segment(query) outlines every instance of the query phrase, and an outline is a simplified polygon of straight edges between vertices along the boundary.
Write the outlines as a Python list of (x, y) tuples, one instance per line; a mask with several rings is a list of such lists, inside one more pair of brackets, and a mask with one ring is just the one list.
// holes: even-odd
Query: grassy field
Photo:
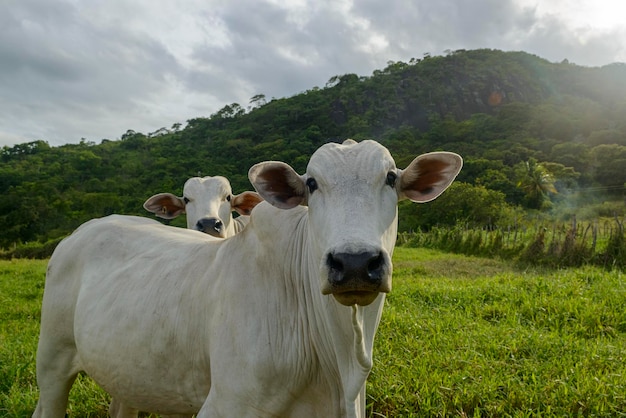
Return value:
[[(425, 249), (397, 248), (395, 255), (394, 289), (388, 297), (375, 345), (374, 367), (368, 382), (368, 409), (370, 417), (605, 417), (626, 416), (626, 278), (624, 274), (591, 267), (540, 271), (518, 271), (505, 262), (449, 254)], [(46, 261), (0, 261), (0, 417), (29, 417), (34, 408), (37, 396), (34, 362)], [(88, 377), (80, 376), (72, 391), (68, 413), (70, 417), (105, 417), (109, 398)]]

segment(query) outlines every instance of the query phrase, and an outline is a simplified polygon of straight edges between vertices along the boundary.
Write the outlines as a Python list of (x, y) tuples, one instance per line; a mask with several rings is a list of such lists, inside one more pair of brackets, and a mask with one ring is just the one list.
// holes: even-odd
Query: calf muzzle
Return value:
[(225, 231), (223, 222), (218, 218), (201, 218), (196, 224), (196, 229), (201, 232), (220, 238), (224, 238)]

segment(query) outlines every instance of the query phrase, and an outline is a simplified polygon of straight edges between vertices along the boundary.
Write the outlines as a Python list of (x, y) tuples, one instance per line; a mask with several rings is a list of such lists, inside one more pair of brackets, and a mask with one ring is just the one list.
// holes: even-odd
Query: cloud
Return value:
[[(19, 1), (4, 15), (0, 53), (1, 68), (0, 87), (4, 101), (0, 105), (0, 126), (14, 128), (4, 135), (22, 136), (58, 142), (77, 141), (83, 136), (92, 137), (101, 131), (103, 139), (109, 135), (111, 124), (130, 123), (137, 119), (157, 123), (158, 115), (150, 116), (150, 111), (142, 107), (142, 103), (158, 102), (163, 86), (168, 84), (168, 75), (182, 72), (175, 59), (161, 44), (153, 39), (124, 26), (106, 26), (94, 19), (90, 14), (67, 3), (58, 3), (60, 7), (45, 7), (49, 2)], [(116, 134), (121, 134), (125, 130), (118, 130)]]
[(208, 116), (234, 101), (245, 107), (252, 96), (287, 97), (317, 86), (322, 88), (332, 76), (350, 73), (366, 76), (386, 66), (388, 61), (406, 61), (425, 53), (440, 54), (446, 50), (485, 48), (526, 51), (556, 62), (565, 58), (582, 65), (603, 65), (626, 57), (626, 32), (621, 25), (596, 28), (575, 16), (556, 13), (534, 0), (444, 0), (436, 2), (405, 0), (230, 0), (187, 0), (175, 3), (158, 0), (83, 2), (71, 0), (5, 0), (0, 7), (0, 130), (0, 146), (40, 139), (55, 145), (81, 140), (117, 139), (128, 129), (146, 133), (197, 117)]
[(534, 24), (531, 30), (520, 44), (521, 49), (532, 51), (552, 61), (559, 61), (566, 59), (573, 63), (589, 66), (601, 66), (617, 61), (626, 61), (626, 28), (616, 28), (600, 30), (585, 28), (572, 28), (567, 26), (557, 18), (550, 16), (542, 19)]

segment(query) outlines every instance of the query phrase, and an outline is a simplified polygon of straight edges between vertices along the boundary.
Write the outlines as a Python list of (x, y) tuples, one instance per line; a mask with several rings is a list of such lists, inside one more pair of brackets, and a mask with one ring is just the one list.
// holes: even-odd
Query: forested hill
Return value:
[[(181, 194), (183, 182), (190, 176), (223, 175), (231, 180), (235, 192), (251, 189), (246, 175), (250, 166), (261, 160), (283, 160), (302, 173), (311, 154), (322, 142), (374, 138), (388, 146), (402, 168), (418, 153), (445, 149), (462, 154), (466, 163), (455, 193), (471, 203), (447, 203), (450, 223), (453, 217), (473, 222), (497, 222), (493, 214), (487, 214), (470, 205), (474, 201), (504, 213), (503, 208), (547, 210), (577, 190), (599, 190), (622, 197), (626, 180), (626, 64), (614, 64), (598, 68), (586, 68), (564, 62), (556, 64), (526, 53), (489, 50), (453, 51), (445, 56), (428, 56), (405, 63), (396, 61), (366, 77), (350, 74), (332, 76), (325, 87), (316, 87), (289, 98), (270, 99), (261, 94), (253, 97), (249, 104), (230, 104), (208, 117), (200, 117), (146, 134), (128, 130), (119, 141), (103, 140), (100, 144), (84, 141), (79, 144), (50, 147), (44, 139), (1, 149), (0, 160), (0, 249), (21, 243), (47, 240), (63, 236), (88, 219), (114, 213), (148, 215), (141, 206), (145, 199), (158, 191)], [(421, 211), (421, 221), (414, 221), (410, 227), (424, 227), (447, 220)], [(533, 192), (526, 182), (535, 174), (537, 183), (547, 179), (555, 187)]]

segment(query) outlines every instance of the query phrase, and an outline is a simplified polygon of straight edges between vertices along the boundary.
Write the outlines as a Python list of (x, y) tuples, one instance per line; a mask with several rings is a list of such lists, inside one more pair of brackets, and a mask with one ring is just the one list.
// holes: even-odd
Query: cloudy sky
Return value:
[(441, 56), (445, 50), (488, 48), (526, 51), (558, 63), (567, 57), (570, 62), (587, 66), (600, 66), (615, 62), (626, 62), (626, 0), (208, 0), (0, 0), (0, 147), (41, 139), (52, 145), (79, 142), (81, 138), (98, 143), (103, 139), (119, 139), (129, 128), (146, 134), (197, 117), (207, 117), (233, 101), (247, 108), (251, 97), (263, 93), (268, 99), (291, 96), (317, 86), (322, 88), (332, 76), (350, 73), (368, 76), (391, 61), (408, 61), (428, 53)]

